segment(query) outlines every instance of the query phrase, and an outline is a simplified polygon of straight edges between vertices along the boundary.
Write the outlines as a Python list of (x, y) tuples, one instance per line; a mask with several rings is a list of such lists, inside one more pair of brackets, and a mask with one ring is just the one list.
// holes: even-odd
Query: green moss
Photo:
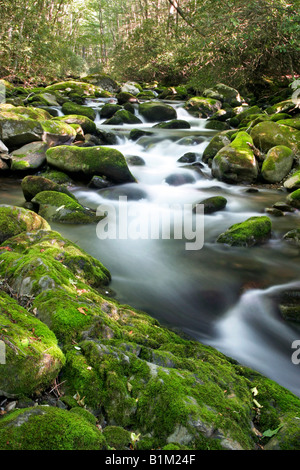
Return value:
[(74, 413), (79, 416), (86, 420), (90, 423), (94, 425), (96, 425), (97, 421), (97, 418), (90, 412), (84, 408), (77, 406), (70, 410), (70, 413)]
[(271, 221), (268, 217), (264, 216), (258, 217), (252, 217), (241, 223), (235, 224), (229, 228), (226, 232), (220, 235), (217, 240), (218, 243), (223, 243), (228, 244), (232, 246), (245, 246), (249, 247), (265, 241), (270, 237), (271, 231)]
[(131, 442), (131, 433), (123, 428), (118, 426), (108, 426), (103, 429), (103, 434), (109, 447), (114, 449), (117, 450), (129, 450)]
[(289, 204), (293, 207), (300, 209), (300, 189), (297, 189), (288, 195), (287, 199), (286, 199), (288, 204)]
[(206, 118), (210, 116), (216, 112), (222, 107), (222, 103), (218, 100), (212, 98), (200, 97), (202, 96), (197, 96), (189, 99), (185, 104), (185, 109), (192, 114), (197, 116), (201, 118)]
[(71, 101), (66, 101), (62, 106), (62, 112), (66, 115), (76, 115), (85, 116), (91, 120), (94, 121), (96, 117), (96, 113), (92, 108), (74, 103)]
[(106, 448), (105, 440), (101, 432), (84, 418), (73, 413), (55, 408), (39, 406), (35, 408), (29, 408), (12, 412), (0, 420), (0, 449), (3, 450), (100, 450)]
[(57, 121), (62, 121), (68, 124), (76, 124), (80, 125), (80, 126), (84, 132), (85, 133), (90, 134), (94, 134), (96, 131), (96, 126), (93, 120), (89, 119), (87, 116), (79, 115), (69, 115), (65, 116), (61, 116), (53, 119)]
[(0, 337), (6, 344), (6, 364), (1, 366), (0, 389), (4, 394), (10, 394), (13, 396), (27, 396), (40, 391), (49, 386), (57, 376), (64, 363), (64, 355), (57, 345), (57, 340), (53, 332), (33, 315), (17, 304), (17, 302), (0, 290), (0, 324), (6, 327), (1, 329)]
[(50, 230), (50, 226), (44, 219), (33, 212), (16, 206), (0, 205), (0, 243), (2, 243), (6, 240), (26, 230), (37, 230), (41, 229)]
[(263, 163), (261, 171), (263, 178), (267, 181), (273, 183), (280, 182), (290, 171), (292, 167), (294, 158), (293, 152), (290, 148), (280, 145), (282, 146), (277, 146), (270, 149)]
[(29, 175), (22, 179), (21, 185), (24, 196), (27, 202), (29, 201), (38, 194), (44, 191), (59, 192), (63, 193), (67, 195), (71, 198), (76, 201), (75, 196), (71, 193), (68, 190), (64, 185), (60, 185), (42, 176), (37, 176)]
[(82, 148), (74, 146), (61, 146), (49, 149), (46, 154), (47, 162), (51, 165), (61, 170), (69, 172), (80, 173), (87, 175), (99, 175), (106, 176), (110, 179), (119, 183), (130, 182), (134, 182), (135, 180), (128, 168), (125, 157), (117, 150), (112, 148), (99, 146), (87, 148)]

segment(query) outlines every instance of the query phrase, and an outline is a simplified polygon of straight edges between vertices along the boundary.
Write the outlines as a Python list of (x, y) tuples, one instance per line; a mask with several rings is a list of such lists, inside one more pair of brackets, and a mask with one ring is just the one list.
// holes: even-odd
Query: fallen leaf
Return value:
[(87, 315), (84, 310), (84, 309), (87, 310), (85, 307), (80, 307), (76, 309), (81, 313), (86, 316)]

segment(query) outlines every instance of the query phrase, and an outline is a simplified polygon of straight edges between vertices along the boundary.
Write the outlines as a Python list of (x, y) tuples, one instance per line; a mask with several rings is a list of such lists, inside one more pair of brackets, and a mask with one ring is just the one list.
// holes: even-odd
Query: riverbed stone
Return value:
[(96, 125), (93, 120), (89, 119), (87, 116), (79, 115), (74, 115), (70, 114), (72, 115), (60, 116), (55, 118), (54, 120), (56, 121), (60, 121), (64, 122), (69, 125), (74, 124), (79, 124), (85, 134), (92, 134), (96, 132)]
[(32, 142), (11, 153), (11, 169), (15, 171), (23, 171), (36, 169), (42, 166), (46, 161), (46, 152), (49, 147), (45, 142)]
[(294, 160), (294, 155), (292, 150), (285, 146), (281, 145), (271, 148), (268, 152), (266, 157), (264, 160), (261, 171), (261, 174), (265, 181), (272, 183), (276, 183), (282, 181), (282, 179), (286, 177), (292, 168)]
[(288, 204), (297, 209), (300, 209), (300, 189), (298, 189), (294, 191), (287, 196), (286, 201)]
[(105, 125), (113, 125), (132, 124), (141, 124), (142, 122), (136, 115), (131, 112), (124, 109), (120, 109), (122, 110), (117, 110), (112, 117), (102, 123)]
[(292, 191), (300, 188), (300, 170), (296, 170), (284, 183), (284, 187), (289, 190), (293, 190)]
[(43, 191), (52, 191), (61, 192), (76, 200), (75, 196), (67, 189), (65, 185), (57, 183), (43, 176), (35, 175), (29, 175), (22, 179), (21, 186), (26, 201), (30, 201), (39, 193)]
[(14, 411), (2, 418), (0, 422), (0, 437), (1, 441), (0, 446), (0, 450), (12, 450), (31, 451), (35, 450), (46, 451), (56, 451), (67, 450), (71, 451), (106, 450), (107, 446), (105, 438), (101, 431), (82, 414), (47, 406), (37, 406)]
[(6, 346), (6, 360), (5, 367), (1, 365), (0, 386), (0, 394), (9, 397), (27, 396), (43, 390), (49, 386), (57, 376), (61, 369), (65, 361), (64, 356), (57, 344), (57, 340), (54, 334), (50, 331), (46, 325), (39, 320), (31, 313), (19, 305), (17, 301), (4, 292), (0, 290), (0, 315), (1, 325), (5, 325), (5, 331), (1, 334), (1, 338), (4, 342)]
[(46, 154), (48, 164), (66, 172), (75, 173), (80, 173), (89, 176), (104, 176), (117, 183), (134, 182), (135, 180), (128, 167), (125, 158), (121, 152), (112, 148), (99, 146), (86, 148), (82, 148), (75, 146), (60, 146), (49, 149)]
[(72, 224), (86, 224), (99, 222), (101, 218), (96, 216), (96, 213), (90, 209), (84, 207), (71, 197), (61, 192), (48, 190), (40, 192), (32, 198), (32, 203), (39, 205), (39, 215), (49, 221)]
[(100, 109), (99, 113), (101, 118), (108, 119), (112, 117), (117, 111), (122, 110), (122, 106), (115, 104), (111, 103), (107, 103)]
[(212, 175), (219, 180), (231, 183), (238, 183), (243, 182), (252, 183), (257, 179), (258, 173), (258, 165), (256, 159), (250, 146), (253, 145), (252, 138), (246, 132), (240, 131), (232, 142), (218, 151), (212, 162)]
[(207, 118), (211, 116), (220, 109), (221, 109), (222, 105), (221, 101), (215, 99), (198, 96), (189, 99), (185, 104), (185, 108), (188, 112), (197, 117), (202, 118)]
[(0, 227), (0, 243), (2, 243), (9, 238), (19, 234), (24, 231), (33, 231), (42, 229), (45, 230), (50, 230), (50, 227), (46, 220), (45, 220), (34, 212), (20, 207), (1, 204), (0, 207), (0, 216), (1, 220)]
[(18, 148), (29, 143), (41, 140), (43, 135), (43, 129), (40, 122), (36, 121), (36, 120), (19, 117), (2, 117), (0, 114), (0, 137), (6, 146), (11, 150)]
[(94, 121), (96, 117), (96, 112), (91, 108), (90, 107), (77, 104), (71, 101), (66, 101), (62, 106), (62, 112), (66, 115), (80, 115), (88, 117), (90, 120)]
[(203, 162), (207, 163), (211, 165), (212, 159), (215, 157), (219, 150), (220, 150), (224, 147), (230, 144), (231, 141), (229, 137), (226, 133), (220, 133), (217, 134), (217, 135), (213, 137), (205, 149), (203, 153), (202, 158)]
[(204, 97), (216, 99), (222, 102), (223, 103), (227, 103), (231, 106), (233, 107), (235, 106), (239, 106), (242, 100), (240, 94), (237, 90), (222, 83), (219, 83), (204, 91), (203, 94)]
[(266, 216), (256, 216), (250, 218), (243, 222), (232, 225), (227, 231), (223, 233), (217, 238), (217, 242), (225, 244), (232, 246), (249, 247), (265, 242), (270, 238), (271, 234), (271, 227), (272, 227), (270, 218)]
[(188, 129), (191, 127), (189, 122), (185, 121), (186, 120), (173, 119), (173, 120), (166, 122), (162, 122), (157, 124), (153, 126), (153, 128), (170, 129)]
[(300, 154), (300, 131), (287, 126), (270, 121), (266, 121), (260, 123), (253, 127), (250, 133), (253, 140), (254, 145), (258, 148), (263, 152), (267, 153), (270, 149), (276, 146), (283, 145), (290, 148), (296, 156)]
[[(227, 199), (222, 196), (213, 196), (202, 200), (197, 204), (200, 204), (204, 206), (204, 214), (211, 214), (221, 210), (225, 209), (227, 203)], [(196, 212), (195, 209), (194, 212)]]
[(177, 119), (177, 113), (175, 109), (171, 106), (157, 101), (153, 101), (149, 102), (144, 102), (139, 105), (139, 113), (149, 122), (156, 122), (167, 121)]

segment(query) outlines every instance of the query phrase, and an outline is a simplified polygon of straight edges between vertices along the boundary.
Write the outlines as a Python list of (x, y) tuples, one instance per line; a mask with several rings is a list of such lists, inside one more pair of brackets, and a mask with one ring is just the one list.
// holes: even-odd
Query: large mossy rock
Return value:
[(43, 191), (52, 191), (61, 192), (67, 194), (70, 198), (76, 199), (74, 195), (67, 189), (65, 185), (57, 183), (43, 176), (29, 175), (22, 179), (21, 186), (26, 201), (30, 201), (39, 193)]
[(94, 121), (96, 117), (96, 113), (92, 108), (78, 104), (75, 103), (71, 101), (66, 101), (62, 106), (62, 112), (66, 115), (80, 115), (88, 117), (90, 120)]
[(43, 132), (44, 132), (40, 122), (31, 119), (14, 116), (15, 117), (3, 117), (3, 113), (0, 117), (0, 138), (9, 149), (15, 149), (32, 142), (38, 141), (42, 140)]
[[(11, 250), (0, 256), (0, 275), (5, 271), (9, 284), (20, 293), (22, 280), (29, 277), (27, 293), (34, 296), (33, 307), (38, 319), (44, 322), (55, 334), (65, 354), (66, 362), (60, 374), (61, 393), (76, 398), (82, 405), (102, 415), (107, 424), (108, 441), (118, 446), (115, 426), (122, 439), (121, 447), (126, 446), (128, 435), (119, 428), (127, 429), (139, 436), (138, 448), (152, 450), (168, 445), (186, 446), (189, 450), (216, 449), (257, 449), (258, 437), (253, 431), (253, 422), (257, 416), (257, 409), (253, 401), (253, 388), (257, 388), (259, 395), (255, 398), (261, 404), (259, 427), (260, 433), (283, 425), (276, 437), (280, 445), (290, 424), (289, 418), (298, 412), (300, 400), (288, 391), (257, 373), (236, 363), (211, 347), (186, 339), (162, 326), (154, 319), (143, 313), (103, 296), (95, 289), (98, 279), (103, 281), (103, 269), (98, 277), (95, 272), (99, 262), (90, 257), (87, 265), (82, 251), (56, 233), (39, 231), (34, 233), (24, 233), (5, 242)], [(38, 433), (21, 427), (20, 435), (29, 440), (31, 446), (42, 449), (41, 438), (44, 423), (40, 420)], [(6, 423), (16, 418), (21, 411), (13, 411), (0, 420), (0, 430), (4, 426), (6, 434), (0, 434), (2, 442), (13, 442), (7, 436)], [(65, 436), (65, 424), (61, 424), (59, 436), (61, 448), (69, 448)], [(56, 422), (54, 413), (51, 417), (51, 432), (47, 434), (48, 446), (52, 445), (52, 432)], [(86, 431), (76, 424), (77, 436), (83, 439)], [(70, 439), (74, 430), (64, 412), (64, 423), (70, 424), (69, 429)], [(299, 441), (292, 440), (288, 448), (299, 449)], [(299, 431), (299, 424), (292, 427), (295, 436)], [(47, 412), (51, 413), (53, 409), (46, 407)]]
[(37, 194), (31, 201), (39, 206), (39, 215), (49, 221), (72, 224), (86, 224), (99, 222), (102, 218), (96, 216), (96, 212), (90, 209), (84, 207), (71, 197), (68, 195), (61, 192), (53, 191), (43, 191)]
[(245, 182), (250, 183), (256, 181), (258, 174), (258, 165), (256, 159), (250, 146), (254, 144), (249, 134), (243, 131), (240, 131), (232, 142), (218, 151), (212, 162), (212, 175), (219, 180), (231, 183), (236, 183)]
[(272, 148), (269, 150), (265, 159), (262, 166), (261, 173), (264, 180), (270, 183), (276, 183), (282, 181), (282, 179), (286, 177), (292, 168), (294, 159), (294, 155), (292, 150), (285, 146), (281, 145)]
[(0, 420), (0, 450), (53, 450), (57, 451), (64, 450), (75, 451), (98, 450), (103, 450), (107, 449), (105, 438), (101, 431), (92, 423), (82, 415), (69, 411), (51, 407), (39, 406), (14, 411)]
[(295, 208), (300, 209), (300, 189), (297, 189), (288, 195), (286, 200), (288, 204)]
[(167, 121), (172, 120), (177, 118), (177, 114), (175, 109), (171, 106), (164, 103), (157, 102), (151, 101), (153, 102), (144, 102), (139, 105), (139, 113), (149, 122), (156, 122)]
[(218, 84), (209, 89), (207, 89), (203, 92), (203, 96), (207, 98), (215, 99), (222, 102), (223, 103), (228, 103), (231, 107), (238, 106), (241, 102), (242, 100), (238, 90), (221, 83), (218, 83)]
[(204, 214), (211, 214), (221, 210), (224, 210), (227, 204), (227, 199), (222, 196), (213, 196), (202, 200), (197, 204), (200, 204), (204, 206)]
[(294, 152), (295, 156), (300, 154), (300, 131), (297, 130), (285, 125), (279, 124), (276, 122), (269, 121), (265, 121), (260, 123), (253, 127), (250, 133), (253, 140), (255, 146), (263, 152), (267, 153), (271, 148), (276, 146), (283, 145), (290, 148)]
[(100, 97), (102, 96), (107, 97), (107, 92), (103, 93), (103, 89), (100, 87), (90, 83), (72, 80), (56, 83), (45, 88), (44, 91), (48, 93), (49, 92), (60, 92), (65, 95), (70, 95), (75, 94), (87, 97), (90, 96), (95, 96)]
[(124, 109), (120, 109), (115, 112), (113, 116), (104, 122), (103, 124), (108, 125), (113, 125), (132, 124), (141, 124), (142, 122), (136, 115)]
[(66, 144), (67, 145), (71, 144), (74, 141), (77, 134), (76, 130), (70, 125), (66, 123), (52, 120), (45, 121), (41, 121), (41, 125), (43, 129), (43, 140), (50, 146), (54, 146)]
[(24, 231), (33, 231), (42, 229), (45, 230), (50, 230), (50, 227), (46, 220), (45, 220), (34, 212), (20, 207), (14, 206), (5, 205), (1, 204), (0, 207), (0, 243), (2, 243), (6, 240), (14, 236), (19, 234)]
[(221, 101), (215, 99), (197, 96), (189, 99), (185, 104), (185, 109), (192, 114), (200, 118), (206, 118), (211, 116), (215, 113), (220, 109), (221, 109), (222, 105)]
[(66, 172), (75, 173), (81, 173), (90, 176), (97, 176), (102, 175), (117, 183), (134, 182), (135, 180), (128, 167), (125, 157), (117, 150), (107, 147), (98, 146), (87, 148), (82, 148), (75, 146), (59, 146), (48, 150), (46, 154), (48, 164)]
[[(54, 288), (73, 296), (77, 303), (77, 307), (81, 307), (81, 302), (78, 298), (81, 289), (85, 288), (88, 293), (92, 287), (99, 287), (107, 284), (110, 280), (110, 273), (99, 261), (93, 258), (75, 244), (64, 238), (59, 234), (50, 230), (40, 230), (33, 232), (24, 232), (9, 239), (3, 244), (6, 248), (0, 251), (1, 262), (0, 269), (0, 275), (4, 276), (11, 287), (21, 295), (33, 296), (49, 292), (51, 297)], [(84, 316), (77, 311), (79, 316), (74, 317), (74, 321), (82, 320)], [(55, 315), (56, 308), (50, 313)]]
[(232, 246), (249, 247), (266, 242), (270, 238), (271, 234), (271, 221), (268, 217), (264, 216), (255, 216), (257, 217), (252, 217), (243, 222), (235, 224), (217, 238), (217, 242), (225, 244)]
[(29, 107), (21, 106), (6, 106), (1, 107), (0, 112), (0, 116), (9, 117), (11, 116), (12, 118), (17, 117), (27, 119), (31, 119), (39, 121), (43, 121), (51, 119), (52, 116), (46, 111), (44, 109), (33, 107), (27, 106)]
[(116, 104), (108, 103), (107, 103), (100, 109), (99, 113), (101, 118), (104, 119), (109, 119), (118, 111), (123, 109), (122, 106)]
[(296, 170), (284, 183), (284, 187), (289, 190), (295, 190), (300, 188), (300, 170)]
[(117, 81), (116, 81), (108, 75), (100, 73), (94, 73), (96, 74), (91, 74), (82, 78), (82, 82), (86, 82), (99, 87), (111, 93), (118, 93), (120, 90), (120, 86)]
[(4, 365), (0, 365), (1, 369), (0, 380), (0, 394), (6, 396), (11, 397), (26, 396), (35, 394), (48, 387), (58, 375), (65, 361), (64, 356), (57, 344), (57, 340), (54, 334), (47, 326), (18, 304), (16, 300), (0, 290), (0, 309), (1, 339), (4, 343), (6, 347), (6, 360)]
[(46, 152), (49, 148), (47, 144), (43, 142), (32, 142), (11, 153), (11, 169), (15, 171), (19, 171), (36, 169), (42, 166), (46, 161)]
[(215, 157), (219, 150), (220, 150), (231, 143), (231, 141), (229, 135), (227, 135), (226, 131), (224, 132), (219, 133), (213, 137), (205, 149), (202, 156), (202, 161), (211, 165), (212, 159)]
[(74, 115), (70, 114), (72, 115), (60, 116), (53, 119), (56, 121), (60, 121), (64, 122), (69, 125), (76, 124), (80, 125), (84, 133), (89, 134), (94, 134), (96, 131), (96, 125), (93, 120), (89, 119), (87, 116), (79, 115)]
[(280, 124), (285, 125), (291, 127), (300, 131), (300, 121), (299, 116), (298, 118), (278, 120), (277, 123)]

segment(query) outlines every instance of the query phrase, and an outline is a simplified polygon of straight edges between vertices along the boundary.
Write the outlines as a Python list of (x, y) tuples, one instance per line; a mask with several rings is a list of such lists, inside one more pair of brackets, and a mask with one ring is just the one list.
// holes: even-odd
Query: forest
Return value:
[(203, 466), (202, 451), (220, 451), (232, 466), (232, 450), (250, 451), (262, 462), (262, 451), (300, 451), (300, 0), (0, 0), (0, 451), (97, 451), (97, 465), (128, 465), (144, 469), (145, 464)]
[(246, 83), (258, 81), (263, 77), (294, 77), (299, 61), (299, 2), (280, 0), (231, 0), (224, 2), (217, 0), (113, 0), (1, 0), (0, 59), (0, 73), (2, 78), (37, 84), (70, 76), (78, 76), (90, 73), (110, 73), (117, 79), (127, 80), (132, 79), (148, 82), (156, 80), (167, 85), (177, 85), (185, 83), (195, 87), (207, 86), (226, 79), (227, 84), (238, 87)]

